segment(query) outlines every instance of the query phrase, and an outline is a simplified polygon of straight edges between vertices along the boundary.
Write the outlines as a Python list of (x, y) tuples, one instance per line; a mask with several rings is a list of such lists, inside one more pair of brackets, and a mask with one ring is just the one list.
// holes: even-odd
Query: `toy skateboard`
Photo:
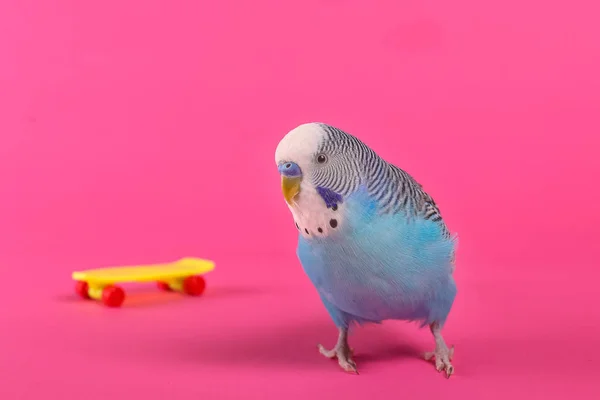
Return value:
[(131, 282), (156, 282), (160, 290), (182, 292), (189, 295), (198, 296), (204, 292), (206, 284), (202, 275), (213, 270), (215, 265), (212, 261), (194, 258), (184, 258), (171, 263), (141, 266), (130, 266), (103, 268), (72, 272), (72, 277), (76, 282), (76, 291), (79, 296), (85, 299), (92, 299), (100, 301), (105, 305), (111, 307), (120, 307), (125, 299), (125, 293), (123, 289), (115, 284)]

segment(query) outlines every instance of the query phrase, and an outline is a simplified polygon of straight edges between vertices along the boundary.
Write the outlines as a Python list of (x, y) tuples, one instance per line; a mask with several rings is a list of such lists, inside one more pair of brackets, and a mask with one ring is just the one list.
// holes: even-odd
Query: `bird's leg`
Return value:
[(454, 352), (454, 346), (448, 348), (441, 334), (441, 330), (438, 323), (435, 322), (430, 325), (430, 328), (435, 340), (436, 346), (434, 351), (425, 353), (425, 359), (428, 360), (435, 358), (435, 365), (438, 372), (444, 370), (448, 379), (453, 374), (454, 368), (451, 363)]
[(337, 357), (339, 365), (343, 369), (348, 372), (353, 372), (358, 374), (356, 363), (352, 359), (353, 350), (349, 347), (348, 342), (348, 328), (339, 328), (339, 334), (337, 342), (334, 348), (329, 351), (320, 344), (318, 346), (319, 350), (321, 354), (328, 358), (332, 358)]

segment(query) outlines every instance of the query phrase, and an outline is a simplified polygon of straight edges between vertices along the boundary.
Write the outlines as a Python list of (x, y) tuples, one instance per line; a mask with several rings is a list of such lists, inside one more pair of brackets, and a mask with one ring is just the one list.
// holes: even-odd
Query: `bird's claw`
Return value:
[(454, 351), (454, 345), (450, 349), (446, 348), (438, 348), (434, 351), (425, 353), (425, 360), (435, 359), (435, 367), (438, 372), (445, 371), (447, 379), (454, 373), (454, 368), (451, 363), (453, 357)]
[(318, 348), (320, 353), (324, 356), (331, 359), (337, 357), (339, 365), (344, 371), (359, 374), (356, 364), (352, 359), (351, 356), (354, 352), (354, 350), (350, 348), (338, 347), (337, 346), (330, 350), (328, 350), (323, 346), (319, 343)]

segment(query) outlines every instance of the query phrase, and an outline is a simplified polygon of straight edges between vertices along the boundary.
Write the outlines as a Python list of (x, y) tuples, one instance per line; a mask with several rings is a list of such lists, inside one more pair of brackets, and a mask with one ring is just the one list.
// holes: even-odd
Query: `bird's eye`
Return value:
[(327, 156), (324, 154), (319, 154), (317, 157), (317, 162), (320, 164), (324, 164), (327, 160)]

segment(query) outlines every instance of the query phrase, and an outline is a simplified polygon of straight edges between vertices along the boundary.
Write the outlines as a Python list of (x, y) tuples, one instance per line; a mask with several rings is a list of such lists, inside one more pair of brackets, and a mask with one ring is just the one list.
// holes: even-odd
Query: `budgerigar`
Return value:
[(434, 201), (408, 173), (387, 162), (356, 137), (328, 124), (320, 123), (305, 123), (291, 130), (278, 144), (275, 155), (284, 197), (290, 210), (299, 233), (297, 255), (306, 274), (316, 289), (328, 313), (339, 330), (338, 342), (330, 351), (318, 344), (319, 352), (329, 358), (337, 357), (339, 365), (346, 371), (358, 373), (348, 341), (348, 329), (354, 324), (379, 323), (385, 320), (419, 321), (422, 327), (429, 326), (435, 340), (435, 350), (424, 354), (427, 360), (434, 359), (436, 368), (449, 376), (455, 371), (451, 363), (455, 347), (448, 348), (440, 332), (453, 305), (457, 290), (453, 279), (456, 237), (450, 234)]

